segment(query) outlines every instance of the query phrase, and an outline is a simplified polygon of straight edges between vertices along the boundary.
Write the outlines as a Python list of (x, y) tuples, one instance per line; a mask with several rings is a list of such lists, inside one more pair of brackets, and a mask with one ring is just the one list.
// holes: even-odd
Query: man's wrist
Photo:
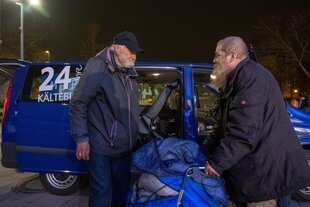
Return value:
[(87, 137), (83, 137), (75, 139), (76, 144), (85, 143), (83, 142), (88, 142), (89, 140), (89, 138)]
[(223, 171), (220, 169), (218, 167), (214, 162), (213, 163), (211, 159), (208, 164), (219, 174), (222, 175)]

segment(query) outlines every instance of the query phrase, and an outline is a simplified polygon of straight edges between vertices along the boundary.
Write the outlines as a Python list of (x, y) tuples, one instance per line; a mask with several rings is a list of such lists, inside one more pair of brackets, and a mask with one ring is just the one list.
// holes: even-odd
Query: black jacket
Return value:
[(106, 48), (88, 61), (86, 65), (83, 73), (73, 94), (70, 104), (72, 135), (73, 139), (77, 142), (89, 139), (90, 148), (91, 152), (102, 154), (113, 157), (119, 157), (126, 154), (135, 147), (138, 137), (138, 98), (137, 83), (135, 77), (138, 75), (134, 69), (122, 70), (116, 67), (113, 56), (113, 52), (108, 48)]
[(310, 185), (310, 169), (306, 161), (303, 151), (293, 127), (290, 121), (283, 97), (276, 81), (272, 75), (262, 66), (247, 58), (237, 65), (221, 99), (221, 107), (222, 135), (218, 145), (215, 151), (210, 157), (210, 163), (216, 171), (223, 173), (232, 200), (243, 203), (255, 202), (277, 198), (289, 194), (293, 191)]

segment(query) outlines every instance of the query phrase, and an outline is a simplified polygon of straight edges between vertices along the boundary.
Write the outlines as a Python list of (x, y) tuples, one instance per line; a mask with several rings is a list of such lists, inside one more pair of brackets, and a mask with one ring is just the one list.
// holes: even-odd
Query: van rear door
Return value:
[[(11, 82), (13, 78), (13, 75), (16, 69), (16, 65), (9, 65), (1, 63), (0, 64), (0, 123), (2, 123), (3, 111), (4, 106), (4, 102), (6, 99), (6, 94), (8, 87)], [(8, 96), (7, 98), (9, 98)]]
[(16, 168), (18, 167), (16, 152), (16, 121), (17, 121), (15, 112), (16, 108), (16, 102), (21, 86), (22, 88), (21, 80), (17, 74), (25, 73), (25, 69), (28, 62), (24, 61), (20, 61), (13, 59), (7, 59), (1, 58), (0, 61), (0, 108), (1, 116), (0, 120), (2, 128), (1, 131), (1, 153), (2, 155), (1, 160), (3, 167)]

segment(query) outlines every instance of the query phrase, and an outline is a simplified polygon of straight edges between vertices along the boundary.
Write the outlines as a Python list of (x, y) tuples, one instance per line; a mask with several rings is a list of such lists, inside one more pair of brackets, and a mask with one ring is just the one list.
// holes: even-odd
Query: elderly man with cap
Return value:
[(105, 207), (111, 206), (116, 207), (126, 206), (126, 201), (127, 195), (130, 185), (130, 168), (131, 152), (137, 143), (138, 135), (138, 97), (136, 77), (137, 73), (134, 68), (138, 52), (143, 54), (143, 50), (139, 47), (137, 39), (133, 33), (125, 31), (116, 35), (112, 45), (104, 49), (95, 56), (89, 59), (78, 84), (74, 92), (70, 103), (71, 123), (71, 131), (72, 137), (76, 143), (76, 157), (80, 160), (86, 160), (88, 165), (90, 181), (90, 191), (89, 206), (92, 207), (96, 206)]

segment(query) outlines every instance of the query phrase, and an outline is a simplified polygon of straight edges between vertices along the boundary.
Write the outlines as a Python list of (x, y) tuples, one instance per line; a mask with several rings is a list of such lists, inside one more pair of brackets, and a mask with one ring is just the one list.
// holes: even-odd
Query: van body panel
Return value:
[(40, 172), (45, 171), (50, 172), (54, 171), (79, 172), (86, 172), (86, 168), (83, 163), (76, 160), (75, 153), (75, 144), (71, 138), (70, 133), (69, 109), (68, 105), (63, 104), (51, 103), (21, 102), (19, 105), (19, 109), (17, 121), (17, 131), (16, 135), (17, 155), (19, 166), (19, 170), (24, 171), (29, 171)]
[(194, 100), (192, 79), (192, 71), (190, 66), (186, 66), (184, 70), (184, 92), (185, 96), (184, 105), (184, 123), (183, 123), (186, 127), (184, 130), (184, 135), (187, 139), (195, 141), (197, 140), (197, 134), (195, 117), (194, 110)]

